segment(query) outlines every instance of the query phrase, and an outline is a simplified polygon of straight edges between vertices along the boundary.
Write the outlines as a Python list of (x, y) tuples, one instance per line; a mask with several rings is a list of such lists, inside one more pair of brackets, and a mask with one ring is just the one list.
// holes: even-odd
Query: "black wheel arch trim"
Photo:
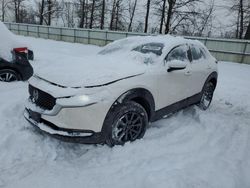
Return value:
[(155, 103), (154, 98), (151, 92), (148, 90), (144, 88), (134, 88), (124, 93), (118, 98), (114, 104), (119, 103), (121, 104), (126, 102), (129, 101), (133, 101), (141, 105), (146, 111), (148, 115), (149, 121), (150, 121), (154, 114), (155, 110)]
[(207, 78), (204, 84), (202, 91), (203, 91), (204, 87), (207, 83), (211, 81), (214, 85), (216, 89), (217, 84), (218, 74), (218, 73), (214, 71), (214, 72), (211, 73)]
[[(148, 115), (148, 119), (150, 122), (152, 117), (153, 118), (154, 117), (155, 109), (155, 104), (153, 96), (149, 90), (142, 88), (135, 88), (130, 90), (129, 90), (120, 95), (111, 106), (108, 112), (107, 113), (103, 123), (101, 132), (103, 136), (103, 137), (107, 136), (107, 129), (108, 125), (107, 124), (111, 122), (112, 117), (112, 114), (115, 114), (115, 112), (118, 106), (119, 105), (123, 104), (129, 101), (133, 101), (136, 102), (145, 108), (145, 104), (147, 109), (145, 109)], [(141, 103), (144, 102), (144, 104)]]

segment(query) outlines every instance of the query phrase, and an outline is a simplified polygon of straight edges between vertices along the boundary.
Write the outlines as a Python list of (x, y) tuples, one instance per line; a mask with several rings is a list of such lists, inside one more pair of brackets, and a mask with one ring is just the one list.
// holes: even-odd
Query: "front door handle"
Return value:
[(191, 71), (187, 71), (186, 70), (185, 75), (189, 76), (193, 73)]

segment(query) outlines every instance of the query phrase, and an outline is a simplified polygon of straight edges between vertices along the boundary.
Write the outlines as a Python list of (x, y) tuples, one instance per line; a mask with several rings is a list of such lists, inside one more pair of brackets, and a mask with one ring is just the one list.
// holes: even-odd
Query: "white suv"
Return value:
[(63, 62), (63, 59), (59, 62), (50, 67), (45, 67), (34, 75), (29, 81), (29, 90), (30, 96), (28, 100), (24, 114), (27, 120), (41, 130), (57, 138), (72, 142), (87, 143), (106, 143), (111, 146), (116, 145), (142, 138), (149, 123), (164, 117), (166, 115), (177, 111), (193, 104), (198, 104), (204, 111), (208, 108), (212, 100), (213, 95), (217, 82), (217, 61), (209, 52), (203, 44), (197, 41), (167, 35), (167, 36), (132, 37), (116, 41), (106, 46), (98, 53), (94, 56), (86, 56), (85, 59), (72, 57), (72, 62)]

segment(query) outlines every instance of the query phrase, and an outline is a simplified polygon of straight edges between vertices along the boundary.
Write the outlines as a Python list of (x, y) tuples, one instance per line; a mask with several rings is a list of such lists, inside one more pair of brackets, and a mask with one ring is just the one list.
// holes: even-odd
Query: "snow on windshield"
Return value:
[(109, 44), (105, 47), (104, 48), (104, 49), (99, 52), (99, 54), (104, 55), (112, 53), (123, 50), (129, 49), (129, 48), (131, 44), (131, 40), (128, 39), (130, 38), (127, 38), (113, 42)]

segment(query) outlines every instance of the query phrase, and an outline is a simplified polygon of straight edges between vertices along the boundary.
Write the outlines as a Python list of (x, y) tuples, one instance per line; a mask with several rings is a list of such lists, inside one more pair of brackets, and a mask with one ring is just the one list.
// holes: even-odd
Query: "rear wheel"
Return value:
[(15, 71), (8, 69), (3, 69), (5, 70), (0, 70), (0, 81), (7, 82), (18, 81), (20, 80), (20, 76)]
[(203, 110), (207, 110), (209, 107), (212, 101), (213, 95), (215, 88), (214, 84), (212, 82), (208, 82), (204, 87), (202, 94), (201, 100), (199, 104), (199, 107)]
[(123, 145), (127, 142), (132, 142), (143, 137), (145, 133), (148, 123), (148, 117), (147, 113), (143, 107), (139, 104), (135, 102), (131, 101), (129, 101), (114, 108), (113, 113), (108, 114), (110, 117), (105, 120), (105, 124), (107, 127), (106, 131), (107, 135), (106, 142), (109, 146), (119, 145)]

